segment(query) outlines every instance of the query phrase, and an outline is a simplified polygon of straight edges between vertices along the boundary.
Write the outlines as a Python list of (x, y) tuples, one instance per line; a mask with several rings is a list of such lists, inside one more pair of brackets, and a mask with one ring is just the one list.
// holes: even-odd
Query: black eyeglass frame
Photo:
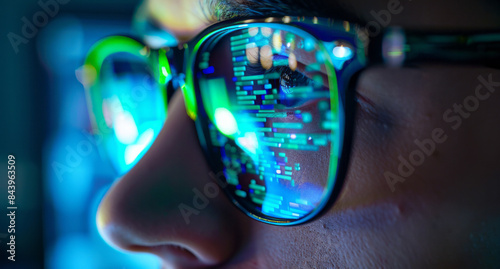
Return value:
[[(203, 138), (207, 124), (197, 116), (197, 107), (203, 107), (199, 86), (195, 81), (192, 70), (197, 56), (197, 50), (205, 37), (218, 30), (233, 26), (255, 23), (271, 23), (292, 25), (309, 33), (320, 41), (329, 42), (329, 31), (336, 31), (334, 36), (338, 38), (339, 34), (343, 29), (351, 37), (356, 39), (353, 45), (362, 47), (358, 52), (362, 51), (361, 59), (354, 59), (356, 63), (350, 65), (351, 70), (346, 70), (339, 80), (343, 83), (339, 85), (340, 101), (345, 111), (343, 142), (334, 186), (327, 202), (322, 204), (318, 210), (298, 220), (283, 220), (276, 218), (259, 216), (249, 211), (235, 200), (232, 194), (223, 188), (227, 195), (237, 207), (252, 218), (266, 223), (285, 226), (289, 226), (307, 223), (318, 218), (330, 209), (340, 194), (348, 168), (354, 127), (354, 121), (356, 109), (355, 92), (357, 78), (362, 71), (371, 66), (381, 64), (389, 65), (395, 67), (406, 66), (421, 62), (436, 62), (470, 64), (480, 64), (495, 67), (500, 63), (500, 34), (490, 31), (477, 33), (434, 33), (428, 34), (416, 31), (405, 31), (398, 27), (389, 28), (378, 35), (371, 35), (367, 28), (344, 21), (336, 21), (332, 19), (311, 17), (263, 17), (227, 20), (210, 26), (180, 48), (163, 48), (174, 74), (178, 70), (182, 70), (186, 76), (183, 85), (182, 76), (179, 72), (167, 84), (167, 104), (174, 90), (180, 85), (185, 97), (191, 95), (186, 102), (196, 102), (194, 111), (189, 109), (190, 104), (186, 103), (188, 114), (195, 122), (200, 142)], [(219, 166), (210, 157), (206, 143), (199, 143), (211, 168)], [(397, 61), (390, 60), (397, 57)]]

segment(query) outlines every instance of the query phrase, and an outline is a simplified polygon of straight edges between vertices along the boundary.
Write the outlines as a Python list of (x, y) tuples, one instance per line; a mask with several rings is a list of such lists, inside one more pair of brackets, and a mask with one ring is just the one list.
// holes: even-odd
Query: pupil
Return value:
[(296, 71), (293, 71), (289, 69), (284, 71), (283, 71), (280, 77), (280, 83), (281, 89), (285, 94), (291, 93), (294, 87), (298, 86), (297, 83), (297, 79), (298, 75)]

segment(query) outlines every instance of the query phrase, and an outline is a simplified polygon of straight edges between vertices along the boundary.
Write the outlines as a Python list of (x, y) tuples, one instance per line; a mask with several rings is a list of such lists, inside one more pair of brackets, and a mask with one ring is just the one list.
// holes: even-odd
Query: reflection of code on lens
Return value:
[(230, 193), (240, 206), (252, 214), (278, 220), (291, 220), (303, 218), (317, 208), (329, 191), (336, 172), (339, 135), (338, 92), (329, 88), (329, 77), (321, 48), (313, 37), (299, 31), (288, 31), (273, 27), (253, 27), (246, 30), (234, 31), (208, 45), (206, 50), (198, 54), (199, 81), (203, 104), (209, 122), (206, 143), (217, 149), (214, 157), (221, 160)]

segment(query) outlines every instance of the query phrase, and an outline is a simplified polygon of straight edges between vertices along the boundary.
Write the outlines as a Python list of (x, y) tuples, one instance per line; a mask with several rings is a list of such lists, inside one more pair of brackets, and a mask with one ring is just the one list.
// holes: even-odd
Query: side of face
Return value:
[[(167, 268), (327, 268), (339, 267), (360, 268), (376, 267), (394, 268), (498, 266), (498, 245), (500, 241), (498, 205), (500, 201), (497, 191), (499, 186), (500, 130), (497, 120), (500, 110), (500, 71), (480, 66), (456, 66), (443, 63), (395, 69), (380, 66), (365, 70), (359, 78), (356, 90), (363, 99), (358, 104), (350, 166), (340, 198), (327, 214), (312, 223), (295, 227), (280, 227), (263, 224), (250, 219), (237, 209), (222, 193), (212, 198), (202, 199), (199, 194), (212, 182), (211, 171), (200, 148), (194, 122), (187, 116), (181, 92), (177, 91), (169, 105), (168, 118), (161, 132), (149, 151), (131, 171), (113, 185), (101, 203), (98, 213), (98, 225), (101, 233), (108, 242), (126, 250), (150, 252), (160, 257)], [(473, 4), (416, 2), (400, 2), (404, 8), (401, 14), (392, 16), (391, 23), (412, 27), (444, 29), (452, 27), (463, 28), (499, 27), (498, 12), (493, 12), (497, 6), (486, 1)], [(185, 41), (212, 22), (195, 19), (199, 17), (196, 3), (182, 5), (174, 1), (148, 1), (153, 17)], [(343, 5), (366, 21), (372, 20), (373, 14), (387, 7), (387, 2), (358, 0)], [(180, 29), (178, 23), (163, 15), (174, 10), (191, 22), (190, 31)], [(190, 215), (188, 224), (181, 213), (179, 205), (205, 204), (204, 208)], [(472, 18), (466, 24), (460, 14), (468, 14)], [(162, 7), (177, 7), (163, 11)]]

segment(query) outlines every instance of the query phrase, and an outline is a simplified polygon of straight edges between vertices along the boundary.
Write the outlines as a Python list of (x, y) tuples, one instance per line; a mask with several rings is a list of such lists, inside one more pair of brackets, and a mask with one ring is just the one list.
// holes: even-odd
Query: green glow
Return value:
[[(197, 116), (197, 108), (196, 97), (193, 83), (194, 83), (193, 69), (193, 65), (195, 61), (195, 58), (200, 47), (203, 42), (210, 36), (219, 31), (215, 31), (215, 32), (208, 35), (200, 39), (194, 47), (192, 52), (191, 52), (190, 56), (187, 60), (186, 71), (186, 83), (181, 87), (184, 98), (187, 113), (191, 119), (196, 120)], [(186, 49), (188, 49), (186, 43), (185, 45)]]
[(393, 51), (389, 51), (388, 54), (390, 56), (396, 57), (399, 56), (403, 55), (403, 54), (402, 50), (395, 50)]
[[(330, 60), (325, 61), (324, 65), (325, 64), (328, 75), (328, 80), (330, 92), (330, 111), (332, 120), (338, 122), (343, 116), (339, 110), (339, 92), (337, 78), (334, 66), (323, 43), (319, 43), (319, 48), (322, 52), (323, 56)], [(339, 131), (330, 133), (331, 145), (329, 162), (328, 175), (328, 181), (327, 186), (335, 186), (336, 177), (337, 173), (339, 157), (341, 153), (341, 135), (343, 135), (344, 129)], [(323, 192), (323, 197), (329, 197), (334, 189), (330, 187)], [(300, 171), (300, 166), (295, 168)]]
[(221, 107), (215, 109), (215, 113), (214, 114), (216, 127), (218, 128), (220, 132), (228, 136), (232, 136), (233, 135), (238, 131), (238, 127), (235, 119), (233, 115), (228, 109)]
[(303, 124), (301, 123), (282, 122), (274, 122), (273, 125), (274, 128), (279, 128), (296, 129), (301, 129), (303, 128)]
[[(196, 120), (197, 116), (197, 107), (195, 91), (194, 84), (193, 65), (197, 56), (198, 51), (200, 47), (204, 42), (206, 40), (211, 36), (221, 31), (227, 30), (227, 28), (223, 28), (225, 29), (220, 29), (213, 32), (201, 38), (190, 53), (187, 60), (186, 69), (186, 83), (181, 87), (184, 98), (187, 114), (192, 118), (190, 119)], [(189, 52), (187, 42), (183, 45), (187, 52)], [(245, 38), (250, 36), (247, 34), (246, 37), (243, 35), (239, 38)], [(242, 27), (246, 25), (241, 25), (238, 27)]]
[(105, 38), (99, 41), (93, 45), (86, 57), (85, 64), (89, 66), (94, 67), (97, 74), (99, 74), (103, 61), (110, 55), (116, 53), (122, 52), (126, 52), (134, 55), (140, 57), (145, 57), (149, 52), (148, 48), (139, 42), (130, 38), (122, 36), (110, 36), (112, 37)]
[(168, 110), (168, 105), (167, 94), (166, 85), (167, 83), (172, 77), (170, 66), (170, 65), (166, 56), (166, 52), (165, 49), (160, 49), (158, 52), (158, 71), (159, 69), (158, 76), (158, 82), (160, 86), (161, 89), (160, 94), (161, 94), (164, 101), (164, 105), (166, 113)]
[[(200, 79), (199, 82), (202, 98), (203, 104), (208, 117), (212, 122), (216, 122), (215, 111), (219, 108), (224, 108), (230, 112), (230, 105), (229, 98), (227, 94), (227, 89), (226, 84), (224, 78), (217, 78), (213, 79)], [(229, 134), (226, 132), (221, 132), (227, 135), (232, 135), (233, 133)]]
[(251, 105), (255, 104), (255, 102), (250, 100), (251, 101), (246, 100), (248, 101), (238, 101), (237, 104), (246, 105)]
[(159, 63), (159, 82), (162, 86), (163, 85), (168, 81), (171, 75), (171, 71), (170, 67), (169, 62), (166, 56), (166, 52), (163, 48), (158, 51)]

